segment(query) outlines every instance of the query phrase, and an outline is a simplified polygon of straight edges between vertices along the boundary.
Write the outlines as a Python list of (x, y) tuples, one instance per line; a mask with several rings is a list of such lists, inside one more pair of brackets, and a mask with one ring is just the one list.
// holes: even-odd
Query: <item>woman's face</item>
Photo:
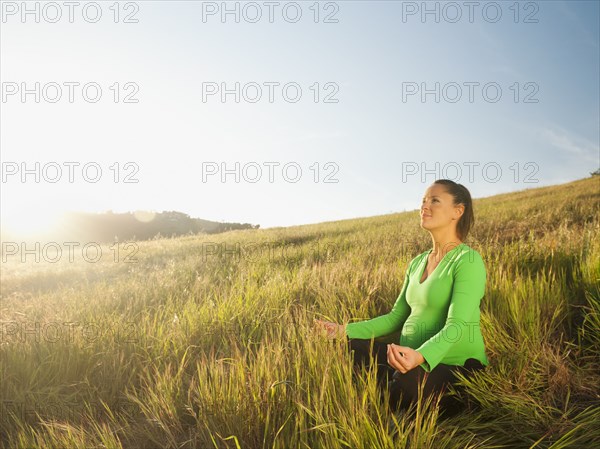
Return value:
[(464, 209), (464, 205), (454, 205), (452, 195), (447, 192), (445, 186), (440, 184), (432, 184), (425, 192), (421, 206), (421, 227), (430, 231), (454, 225), (452, 223), (457, 223)]

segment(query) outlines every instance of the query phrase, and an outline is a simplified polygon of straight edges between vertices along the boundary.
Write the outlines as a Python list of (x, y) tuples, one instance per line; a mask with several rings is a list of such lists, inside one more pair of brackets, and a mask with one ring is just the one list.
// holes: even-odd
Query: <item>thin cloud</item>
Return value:
[(600, 148), (598, 145), (591, 141), (582, 137), (574, 135), (561, 128), (557, 128), (553, 129), (549, 128), (542, 128), (539, 133), (543, 141), (564, 152), (569, 154), (573, 154), (586, 159), (597, 163), (599, 161), (600, 153)]

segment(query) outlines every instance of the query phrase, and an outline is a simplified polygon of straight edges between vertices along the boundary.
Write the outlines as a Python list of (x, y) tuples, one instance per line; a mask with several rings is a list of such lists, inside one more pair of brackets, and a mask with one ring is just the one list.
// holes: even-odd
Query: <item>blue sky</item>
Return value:
[[(426, 2), (426, 8), (441, 10), (438, 23), (433, 14), (421, 17), (422, 2), (320, 2), (318, 23), (314, 23), (315, 2), (280, 2), (270, 23), (265, 2), (237, 2), (241, 22), (235, 23), (234, 16), (202, 15), (223, 2), (149, 2), (122, 3), (118, 23), (114, 23), (113, 2), (101, 2), (102, 18), (93, 24), (78, 10), (69, 24), (65, 5), (60, 20), (51, 24), (53, 10), (40, 10), (40, 24), (31, 13), (24, 18), (4, 1), (0, 35), (0, 74), (4, 96), (0, 105), (0, 141), (3, 175), (0, 195), (3, 225), (18, 227), (25, 221), (46, 222), (63, 210), (105, 211), (176, 210), (209, 220), (247, 222), (267, 227), (311, 223), (417, 209), (426, 186), (443, 175), (467, 186), (474, 198), (586, 178), (600, 164), (599, 145), (599, 2), (587, 1), (511, 2), (479, 2), (470, 22), (465, 2)], [(70, 104), (65, 83), (99, 84), (103, 95), (97, 103), (87, 102), (77, 86)], [(208, 162), (234, 170), (236, 161), (240, 164), (240, 183), (230, 174), (223, 183), (218, 175), (202, 177)], [(236, 104), (232, 93), (222, 101), (219, 95), (202, 96), (210, 86), (233, 88), (237, 82), (247, 95)], [(47, 89), (39, 102), (11, 91), (15, 86), (33, 88), (36, 82)], [(98, 182), (87, 181), (80, 169), (85, 163), (103, 169)], [(303, 96), (296, 102), (285, 101), (281, 86), (293, 87), (299, 85)], [(290, 163), (289, 177), (294, 178), (296, 166), (303, 170), (296, 183), (285, 179), (281, 167)], [(33, 169), (39, 161), (40, 183), (31, 174), (21, 179), (22, 167)], [(53, 104), (51, 82), (60, 84), (63, 96)], [(76, 163), (73, 182), (68, 182), (66, 162)], [(433, 90), (439, 82), (439, 103), (433, 92), (421, 98), (420, 88)], [(262, 168), (262, 179), (252, 184), (256, 165)], [(263, 90), (261, 100), (251, 103), (257, 85)], [(263, 16), (255, 23), (244, 20), (259, 10)], [(63, 166), (62, 177), (53, 183), (55, 166)], [(268, 102), (268, 83), (273, 83), (274, 102)], [(299, 21), (290, 23), (296, 10), (303, 12)], [(129, 12), (138, 23), (122, 23)], [(275, 164), (272, 183), (266, 163)], [(138, 103), (123, 103), (128, 92)], [(119, 181), (115, 182), (115, 163), (119, 164)], [(327, 14), (338, 23), (323, 23)], [(138, 183), (122, 182), (126, 174)], [(336, 103), (322, 101), (329, 93)], [(458, 10), (462, 18), (451, 23)], [(407, 95), (415, 85), (419, 93)], [(493, 23), (498, 8), (502, 15)]]

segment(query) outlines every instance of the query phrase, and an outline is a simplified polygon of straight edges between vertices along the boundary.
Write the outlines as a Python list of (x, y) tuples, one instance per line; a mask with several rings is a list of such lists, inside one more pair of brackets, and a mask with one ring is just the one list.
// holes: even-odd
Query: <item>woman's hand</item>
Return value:
[(327, 334), (327, 337), (332, 338), (343, 338), (346, 334), (345, 325), (341, 325), (336, 323), (315, 319), (314, 322), (315, 328), (321, 330), (325, 330)]
[(425, 358), (417, 351), (411, 348), (394, 344), (388, 344), (388, 349), (387, 353), (389, 365), (401, 373), (405, 373), (425, 362)]

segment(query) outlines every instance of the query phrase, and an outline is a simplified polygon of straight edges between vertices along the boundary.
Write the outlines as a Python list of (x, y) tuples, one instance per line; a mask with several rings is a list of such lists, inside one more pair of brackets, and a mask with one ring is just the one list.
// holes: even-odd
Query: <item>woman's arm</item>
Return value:
[(346, 324), (346, 333), (348, 338), (369, 339), (373, 337), (378, 337), (387, 335), (400, 329), (408, 316), (410, 315), (411, 310), (406, 300), (406, 292), (409, 282), (409, 278), (410, 270), (414, 260), (410, 262), (406, 271), (402, 289), (391, 311), (387, 314), (368, 320)]
[(460, 335), (464, 332), (469, 332), (468, 326), (480, 323), (469, 323), (475, 312), (480, 306), (480, 302), (485, 293), (486, 277), (486, 271), (482, 258), (478, 252), (473, 251), (472, 253), (458, 261), (454, 275), (452, 294), (446, 322), (443, 328), (415, 350), (424, 357), (425, 361), (422, 365), (426, 371), (431, 371), (437, 366), (457, 340), (456, 335)]

